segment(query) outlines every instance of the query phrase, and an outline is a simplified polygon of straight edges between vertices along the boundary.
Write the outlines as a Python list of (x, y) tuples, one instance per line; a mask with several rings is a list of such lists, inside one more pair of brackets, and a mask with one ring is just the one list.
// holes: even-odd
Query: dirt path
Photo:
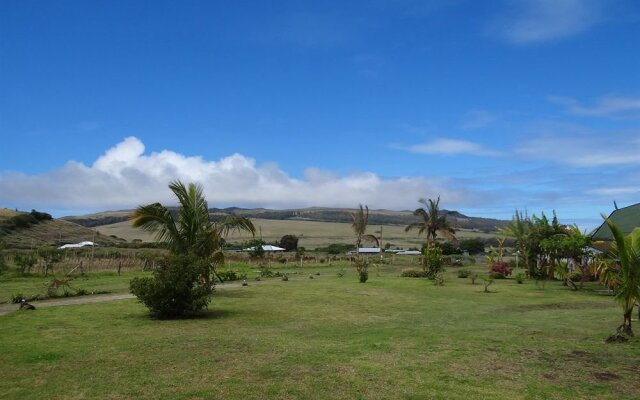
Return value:
[[(36, 309), (49, 307), (84, 304), (96, 303), (135, 298), (135, 296), (129, 293), (122, 294), (114, 294), (91, 296), (85, 296), (48, 300), (29, 302), (37, 308)], [(10, 304), (6, 305), (0, 306), (0, 316), (19, 310), (19, 304)], [(216, 290), (231, 288), (240, 288), (242, 283), (216, 284)], [(254, 285), (262, 282), (252, 282), (249, 284)]]

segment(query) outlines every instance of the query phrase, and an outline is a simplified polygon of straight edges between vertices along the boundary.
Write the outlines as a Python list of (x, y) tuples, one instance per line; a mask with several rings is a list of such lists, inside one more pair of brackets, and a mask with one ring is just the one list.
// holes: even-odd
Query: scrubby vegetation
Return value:
[(19, 213), (0, 222), (0, 236), (5, 235), (15, 230), (29, 227), (40, 223), (44, 221), (52, 220), (52, 216), (50, 214), (33, 210), (28, 213)]

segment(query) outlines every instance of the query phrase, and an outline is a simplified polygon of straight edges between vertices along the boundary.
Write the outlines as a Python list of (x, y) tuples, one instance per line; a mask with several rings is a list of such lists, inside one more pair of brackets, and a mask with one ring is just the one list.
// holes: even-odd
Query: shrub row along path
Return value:
[[(123, 294), (115, 294), (92, 296), (84, 296), (69, 298), (50, 300), (36, 301), (28, 302), (36, 307), (36, 309), (41, 308), (59, 306), (73, 305), (105, 302), (117, 300), (130, 299), (135, 298), (135, 296), (129, 293)], [(20, 304), (11, 304), (9, 305), (0, 306), (0, 316), (19, 310)], [(242, 287), (240, 283), (232, 283), (228, 284), (220, 284), (216, 285), (216, 290), (227, 288), (235, 288)], [(263, 283), (255, 281), (250, 284), (253, 285)]]

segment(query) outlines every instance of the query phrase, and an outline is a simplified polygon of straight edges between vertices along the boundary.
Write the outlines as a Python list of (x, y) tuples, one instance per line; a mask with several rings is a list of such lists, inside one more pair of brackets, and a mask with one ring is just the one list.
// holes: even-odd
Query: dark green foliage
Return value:
[(454, 245), (450, 242), (446, 242), (438, 244), (438, 246), (441, 250), (443, 255), (451, 255), (462, 254), (463, 252), (460, 248)]
[(315, 250), (321, 252), (325, 252), (328, 254), (336, 255), (340, 254), (344, 254), (350, 251), (355, 250), (355, 246), (351, 244), (338, 244), (334, 243), (329, 245), (325, 247), (318, 248)]
[(474, 238), (469, 239), (461, 240), (459, 246), (462, 251), (466, 251), (471, 255), (484, 253), (485, 249), (485, 243), (480, 239)]
[(196, 258), (187, 256), (168, 256), (160, 261), (159, 267), (154, 270), (153, 277), (135, 278), (130, 282), (130, 290), (150, 311), (153, 315), (159, 318), (171, 318), (185, 316), (201, 310), (207, 307), (212, 293), (211, 287), (200, 282), (199, 278), (204, 268), (201, 261), (199, 264)]
[(523, 284), (524, 282), (525, 277), (523, 273), (519, 272), (521, 273), (517, 273), (514, 277), (515, 278), (517, 283), (519, 284)]
[(457, 271), (457, 277), (460, 278), (466, 278), (470, 276), (471, 272), (469, 270), (463, 269), (461, 269)]
[(436, 274), (433, 279), (434, 285), (439, 286), (444, 286), (445, 281), (443, 272), (440, 272)]
[(297, 250), (298, 244), (298, 237), (294, 235), (287, 234), (282, 237), (279, 242), (279, 246), (283, 248), (287, 251), (293, 251)]
[(423, 246), (423, 267), (429, 278), (433, 279), (436, 275), (444, 270), (443, 263), (443, 259), (441, 250), (437, 247), (433, 247)]
[(51, 214), (35, 211), (37, 210), (33, 210), (29, 213), (21, 213), (10, 218), (0, 223), (0, 235), (7, 234), (17, 229), (27, 228), (31, 226), (47, 220), (51, 220), (52, 218)]
[(408, 269), (410, 270), (405, 270), (401, 272), (401, 277), (420, 278), (427, 278), (428, 276), (427, 272), (426, 272), (422, 270)]
[(357, 258), (354, 262), (354, 267), (355, 267), (358, 274), (359, 280), (359, 282), (364, 283), (368, 280), (368, 261), (364, 258)]
[(230, 281), (243, 280), (247, 279), (247, 275), (246, 273), (242, 273), (231, 270), (227, 271), (221, 271), (217, 273), (218, 277), (223, 281)]
[(36, 256), (32, 254), (16, 254), (14, 258), (14, 262), (18, 268), (20, 273), (24, 275), (30, 272), (31, 268), (36, 264), (37, 260)]
[(254, 240), (247, 242), (247, 248), (250, 248), (249, 253), (250, 258), (263, 258), (265, 254), (265, 252), (262, 246), (265, 245), (265, 241), (258, 239)]
[(275, 273), (269, 269), (267, 265), (260, 265), (260, 277), (265, 278), (270, 278), (275, 276)]

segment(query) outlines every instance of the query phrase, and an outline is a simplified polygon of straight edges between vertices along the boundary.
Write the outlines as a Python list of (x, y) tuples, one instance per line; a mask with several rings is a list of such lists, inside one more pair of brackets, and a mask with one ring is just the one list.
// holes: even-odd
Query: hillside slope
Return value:
[[(75, 243), (83, 241), (94, 241), (101, 245), (108, 245), (123, 241), (118, 239), (106, 236), (86, 227), (67, 221), (59, 219), (53, 219), (44, 221), (25, 227), (20, 227), (7, 231), (3, 231), (0, 236), (0, 240), (5, 247), (12, 248), (35, 248), (45, 246), (57, 246), (67, 243)], [(5, 209), (0, 209), (0, 222), (3, 222), (11, 218), (25, 213), (17, 212)]]
[[(353, 212), (355, 209), (314, 207), (301, 209), (289, 209), (279, 210), (256, 208), (258, 209), (245, 209), (233, 207), (223, 209), (213, 208), (209, 210), (213, 219), (219, 219), (229, 215), (242, 216), (254, 219), (273, 220), (331, 222), (346, 223), (350, 222), (349, 212)], [(493, 232), (509, 223), (510, 221), (466, 216), (456, 211), (443, 210), (441, 214), (446, 214), (447, 218), (456, 229), (476, 230), (489, 233)], [(114, 224), (127, 221), (128, 217), (133, 210), (121, 210), (119, 211), (110, 211), (80, 216), (63, 217), (64, 219), (84, 226), (91, 227)], [(370, 210), (369, 221), (370, 225), (396, 225), (405, 226), (417, 220), (411, 211), (375, 210)]]

